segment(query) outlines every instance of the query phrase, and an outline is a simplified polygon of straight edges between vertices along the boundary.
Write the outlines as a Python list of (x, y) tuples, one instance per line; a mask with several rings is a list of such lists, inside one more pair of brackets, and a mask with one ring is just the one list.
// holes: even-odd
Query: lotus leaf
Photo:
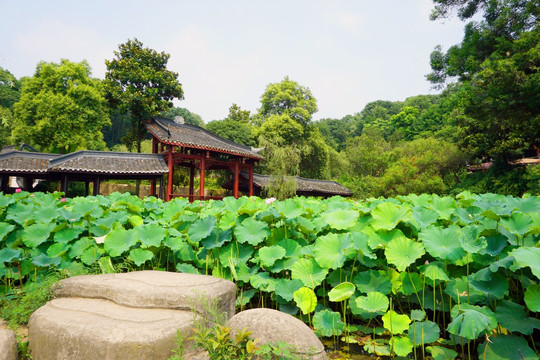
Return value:
[(445, 228), (434, 226), (429, 227), (421, 231), (418, 236), (419, 240), (421, 240), (429, 254), (441, 260), (445, 260), (455, 261), (461, 259), (466, 254), (459, 242), (459, 227), (452, 225), (451, 227)]
[(513, 302), (504, 300), (497, 303), (497, 307), (495, 313), (497, 319), (501, 326), (511, 332), (519, 332), (525, 335), (531, 335), (534, 329), (540, 328), (540, 320), (538, 319), (526, 316), (525, 308), (522, 306)]
[(201, 240), (207, 238), (212, 232), (216, 226), (217, 220), (214, 216), (210, 216), (203, 218), (196, 221), (189, 227), (188, 234), (189, 239), (192, 243), (197, 244)]
[(375, 207), (371, 212), (373, 219), (371, 224), (374, 229), (379, 230), (391, 230), (395, 228), (397, 224), (403, 221), (409, 221), (412, 217), (412, 213), (411, 209), (404, 206), (402, 206), (389, 202), (383, 202)]
[(401, 288), (398, 290), (405, 295), (409, 295), (417, 293), (421, 291), (423, 287), (424, 282), (424, 278), (419, 274), (415, 272), (400, 272)]
[(151, 223), (147, 224), (144, 224), (137, 227), (136, 230), (138, 234), (138, 237), (141, 243), (141, 247), (146, 248), (151, 246), (156, 247), (160, 247), (162, 241), (166, 235), (166, 230), (157, 223)]
[(106, 237), (104, 243), (104, 248), (107, 253), (112, 257), (116, 257), (121, 255), (125, 252), (129, 250), (137, 241), (137, 235), (136, 231), (132, 229), (126, 230), (121, 227), (111, 231)]
[(439, 217), (442, 219), (449, 220), (453, 214), (456, 209), (456, 205), (455, 200), (449, 197), (440, 197), (434, 194), (431, 201), (431, 208), (439, 213)]
[(410, 339), (415, 347), (421, 345), (434, 342), (438, 340), (440, 336), (440, 330), (439, 326), (435, 323), (431, 321), (425, 321), (423, 322), (415, 322), (411, 324), (408, 331), (408, 335)]
[(429, 227), (429, 226), (437, 221), (440, 215), (435, 211), (431, 209), (419, 206), (415, 206), (412, 210), (413, 210), (413, 217), (418, 224), (420, 229)]
[(4, 237), (10, 233), (11, 231), (15, 229), (15, 226), (11, 224), (3, 222), (0, 222), (0, 243), (4, 238)]
[(533, 274), (540, 280), (540, 248), (534, 247), (521, 247), (513, 250), (509, 255), (513, 256), (517, 265), (522, 268), (529, 266)]
[(302, 207), (294, 200), (296, 199), (286, 199), (286, 200), (275, 203), (277, 210), (281, 215), (287, 219), (291, 219), (296, 218), (302, 215), (303, 211)]
[(264, 241), (267, 236), (271, 234), (267, 224), (263, 222), (255, 220), (251, 218), (246, 218), (241, 224), (234, 229), (234, 234), (237, 239), (240, 243), (248, 243), (254, 246), (259, 244)]
[(138, 215), (128, 216), (128, 221), (133, 227), (137, 227), (142, 225), (143, 223), (144, 225), (144, 219), (140, 216)]
[(538, 284), (534, 284), (536, 285), (531, 285), (526, 289), (524, 297), (525, 304), (526, 304), (528, 309), (532, 311), (539, 312), (540, 312), (540, 285)]
[(109, 256), (105, 256), (98, 259), (98, 263), (100, 267), (102, 273), (106, 274), (107, 273), (114, 273), (116, 272), (112, 264), (111, 258)]
[(55, 242), (66, 242), (66, 243), (78, 238), (79, 236), (84, 230), (83, 228), (63, 228), (63, 229), (55, 233), (53, 238)]
[(515, 335), (500, 335), (495, 338), (492, 337), (478, 346), (478, 357), (487, 360), (537, 360), (538, 356), (533, 349), (530, 348), (527, 341), (523, 338)]
[(414, 321), (420, 321), (424, 320), (426, 316), (426, 312), (423, 310), (412, 310), (411, 313), (411, 320)]
[(57, 266), (61, 263), (61, 258), (51, 258), (46, 255), (42, 253), (36, 256), (33, 256), (32, 263), (37, 266), (40, 267), (48, 267), (52, 265)]
[(239, 262), (247, 263), (250, 259), (254, 251), (253, 247), (249, 245), (242, 244), (238, 244), (234, 242), (232, 242), (220, 249), (221, 250), (219, 255), (220, 263), (224, 266), (229, 266), (229, 258), (238, 259)]
[(364, 342), (364, 346), (363, 349), (368, 353), (374, 354), (380, 356), (390, 356), (391, 354), (391, 350), (389, 345), (387, 344), (385, 340), (377, 339), (373, 340), (369, 339)]
[(39, 207), (33, 214), (33, 218), (38, 222), (43, 223), (50, 223), (60, 215), (59, 210), (56, 205), (52, 204), (48, 205)]
[(346, 258), (343, 251), (349, 246), (349, 239), (347, 235), (330, 233), (330, 234), (319, 237), (316, 241), (313, 248), (313, 253), (316, 261), (321, 268), (334, 269), (341, 268), (345, 262)]
[(66, 253), (67, 253), (70, 247), (67, 243), (55, 243), (50, 246), (47, 250), (47, 255), (51, 258), (61, 257), (62, 256)]
[(390, 310), (382, 317), (384, 329), (385, 328), (390, 331), (391, 334), (398, 334), (402, 333), (408, 329), (411, 321), (407, 315), (403, 314), (397, 314), (394, 310)]
[(25, 226), (27, 220), (32, 219), (34, 211), (34, 206), (31, 204), (23, 204), (18, 202), (9, 206), (8, 211), (6, 216), (6, 220), (10, 220), (14, 221), (22, 226)]
[(349, 282), (344, 282), (336, 286), (331, 290), (329, 291), (328, 296), (330, 301), (335, 302), (340, 302), (349, 299), (354, 293), (356, 289), (355, 285), (353, 283)]
[(317, 305), (317, 298), (315, 294), (312, 289), (306, 287), (302, 287), (294, 292), (293, 297), (296, 304), (299, 307), (303, 314), (308, 314), (314, 311)]
[(146, 261), (151, 260), (154, 256), (154, 255), (151, 251), (139, 248), (135, 248), (137, 249), (132, 249), (129, 254), (130, 258), (132, 259), (136, 266), (139, 266), (143, 265)]
[(487, 239), (483, 236), (479, 236), (481, 230), (477, 226), (473, 225), (468, 225), (460, 229), (459, 243), (464, 250), (469, 253), (478, 253), (487, 248)]
[(186, 263), (180, 263), (176, 265), (176, 269), (178, 272), (196, 274), (200, 274), (200, 273), (197, 268), (196, 269), (193, 265)]
[(221, 248), (225, 244), (232, 240), (232, 229), (228, 229), (224, 231), (220, 231), (216, 227), (209, 236), (203, 240), (202, 239), (202, 244), (205, 249), (209, 250), (215, 248)]
[(284, 239), (277, 244), (286, 250), (286, 252), (285, 256), (288, 257), (292, 258), (294, 257), (298, 257), (300, 253), (302, 247), (300, 246), (296, 240), (290, 239)]
[(426, 347), (426, 349), (432, 356), (434, 360), (453, 360), (457, 357), (458, 353), (454, 350), (439, 346), (430, 346)]
[(361, 293), (380, 292), (385, 295), (390, 293), (392, 286), (390, 279), (383, 273), (379, 272), (375, 270), (367, 270), (369, 271), (360, 272), (356, 275), (353, 281), (357, 288)]
[(477, 338), (484, 333), (493, 329), (497, 326), (497, 322), (493, 313), (486, 307), (480, 307), (472, 305), (467, 306), (467, 304), (461, 304), (461, 308), (456, 304), (452, 309), (452, 313), (453, 321), (447, 326), (447, 331), (453, 334), (472, 340)]
[(94, 240), (91, 239), (87, 237), (82, 237), (82, 238), (72, 243), (71, 247), (69, 251), (69, 257), (72, 258), (78, 258), (82, 255), (84, 251), (95, 243)]
[(276, 288), (277, 282), (277, 281), (270, 276), (268, 272), (259, 272), (252, 276), (251, 276), (249, 280), (251, 285), (255, 288), (263, 291), (270, 292), (274, 292)]
[(359, 212), (352, 210), (334, 210), (336, 211), (328, 212), (324, 213), (321, 217), (324, 222), (334, 229), (341, 230), (345, 230), (350, 228), (354, 226), (359, 216)]
[(394, 352), (397, 356), (401, 356), (404, 357), (408, 355), (412, 352), (413, 348), (413, 345), (411, 341), (408, 337), (393, 337), (390, 341), (391, 347)]
[(450, 279), (443, 268), (441, 267), (445, 266), (439, 262), (433, 262), (431, 263), (430, 263), (426, 266), (425, 267), (423, 271), (424, 276), (432, 281), (436, 280), (445, 281), (449, 281)]
[(420, 243), (415, 242), (407, 238), (398, 238), (390, 241), (385, 249), (385, 254), (388, 262), (396, 266), (399, 271), (404, 271), (408, 266), (412, 264), (425, 253), (424, 246)]
[(313, 259), (306, 258), (302, 258), (293, 264), (291, 268), (291, 275), (292, 279), (297, 279), (301, 280), (305, 287), (309, 287), (313, 289), (317, 286), (321, 284), (326, 277), (328, 273), (328, 269), (324, 269), (319, 266)]
[(21, 237), (23, 242), (27, 247), (31, 248), (35, 248), (47, 240), (55, 227), (55, 223), (51, 223), (47, 224), (35, 224), (31, 225), (23, 230)]
[(365, 296), (357, 297), (355, 301), (357, 307), (367, 312), (377, 315), (385, 313), (387, 311), (389, 304), (388, 298), (380, 292), (370, 292)]
[(19, 249), (1, 248), (3, 249), (0, 249), (0, 264), (4, 263), (8, 263), (12, 261), (14, 259), (18, 259), (21, 255), (22, 251)]
[(508, 218), (501, 218), (500, 224), (512, 234), (522, 237), (527, 233), (532, 222), (531, 218), (527, 214), (521, 213), (514, 213)]
[(83, 251), (82, 255), (80, 256), (81, 260), (84, 264), (88, 266), (92, 265), (95, 261), (99, 259), (104, 252), (104, 250), (94, 245), (87, 249)]
[(285, 249), (278, 245), (268, 247), (266, 246), (260, 248), (258, 252), (260, 261), (261, 261), (261, 265), (265, 268), (270, 268), (274, 265), (275, 261), (284, 257), (286, 253)]
[(493, 296), (499, 299), (503, 298), (506, 293), (507, 295), (509, 290), (509, 286), (508, 279), (504, 276), (497, 273), (491, 274), (491, 279), (485, 281), (471, 280), (470, 283), (473, 287), (482, 292)]
[(316, 331), (320, 333), (323, 336), (329, 337), (330, 336), (339, 336), (343, 332), (345, 325), (341, 319), (341, 315), (337, 312), (336, 312), (327, 309), (316, 312), (313, 318), (313, 325)]
[(304, 285), (302, 283), (300, 280), (296, 279), (288, 280), (290, 279), (277, 279), (276, 282), (277, 282), (275, 294), (285, 300), (289, 302), (293, 300), (293, 294)]

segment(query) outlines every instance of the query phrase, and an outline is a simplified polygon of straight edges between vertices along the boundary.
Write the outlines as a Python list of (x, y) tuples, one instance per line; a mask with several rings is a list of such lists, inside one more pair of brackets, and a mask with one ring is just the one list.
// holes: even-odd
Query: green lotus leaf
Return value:
[(187, 263), (178, 263), (176, 266), (176, 270), (179, 272), (183, 273), (200, 274), (199, 270), (192, 265)]
[(83, 252), (95, 243), (95, 241), (87, 237), (82, 237), (82, 238), (72, 243), (71, 247), (69, 251), (69, 257), (73, 259), (74, 258), (79, 258), (83, 253)]
[(292, 265), (291, 270), (291, 275), (292, 279), (300, 279), (305, 286), (313, 289), (317, 286), (321, 284), (326, 277), (328, 273), (328, 269), (324, 269), (319, 266), (313, 259), (306, 258), (302, 258), (297, 261)]
[(431, 209), (419, 206), (415, 206), (412, 210), (413, 210), (413, 217), (417, 222), (420, 228), (426, 228), (437, 221), (440, 215), (435, 211)]
[(333, 302), (340, 302), (350, 298), (354, 293), (356, 289), (355, 285), (353, 283), (349, 282), (343, 282), (331, 289), (328, 293), (329, 300)]
[(361, 293), (380, 292), (385, 295), (390, 293), (392, 289), (392, 284), (390, 279), (383, 273), (379, 272), (375, 270), (369, 270), (367, 271), (360, 272), (354, 277), (353, 281), (357, 288)]
[(397, 314), (394, 310), (389, 310), (382, 318), (383, 322), (383, 326), (393, 334), (398, 334), (402, 333), (408, 329), (411, 321), (407, 315), (403, 314)]
[(11, 224), (3, 222), (0, 222), (0, 243), (4, 238), (4, 237), (10, 233), (14, 228), (15, 230), (15, 226)]
[(413, 345), (411, 341), (408, 337), (393, 337), (390, 341), (391, 347), (394, 352), (397, 356), (405, 357), (411, 353), (413, 349)]
[(536, 196), (532, 196), (527, 198), (509, 197), (505, 197), (505, 200), (509, 207), (518, 210), (523, 213), (540, 213), (540, 198)]
[(425, 253), (424, 246), (420, 243), (415, 242), (407, 238), (398, 238), (390, 241), (385, 249), (385, 254), (388, 262), (396, 266), (399, 271), (404, 271), (408, 266), (412, 264)]
[(425, 348), (432, 356), (434, 360), (453, 360), (457, 357), (458, 353), (455, 351), (451, 349), (439, 346), (429, 346)]
[(320, 267), (330, 269), (336, 269), (342, 267), (346, 259), (344, 251), (349, 245), (349, 240), (347, 235), (331, 233), (327, 235), (319, 237), (315, 242), (313, 249), (314, 257)]
[(151, 223), (147, 224), (144, 224), (136, 227), (135, 230), (137, 231), (139, 240), (140, 240), (142, 248), (147, 248), (151, 246), (160, 247), (162, 241), (166, 235), (166, 231), (163, 227), (156, 223)]
[[(369, 245), (369, 236), (363, 232), (355, 231), (351, 231), (348, 235), (349, 240), (350, 244), (349, 248), (345, 251), (346, 257), (354, 257), (354, 253), (359, 251), (365, 256), (371, 259), (376, 259), (377, 257), (372, 251)], [(352, 252), (352, 256), (348, 254)]]
[(464, 250), (469, 253), (477, 253), (487, 248), (487, 241), (485, 237), (479, 235), (481, 230), (478, 226), (474, 225), (468, 225), (460, 229), (459, 243)]
[(285, 256), (290, 258), (294, 258), (299, 257), (302, 248), (298, 243), (296, 240), (290, 239), (284, 239), (277, 244), (286, 250), (286, 252)]
[(442, 267), (444, 265), (438, 262), (433, 262), (431, 263), (430, 263), (426, 266), (425, 267), (423, 272), (424, 276), (432, 281), (436, 280), (445, 281), (449, 281), (450, 279)]
[(104, 254), (104, 250), (94, 245), (84, 250), (80, 257), (81, 260), (85, 265), (90, 266)]
[(277, 284), (275, 294), (280, 297), (286, 301), (290, 302), (293, 300), (293, 296), (294, 292), (301, 288), (303, 284), (300, 280), (296, 279), (288, 280), (290, 279), (277, 279)]
[(355, 301), (357, 307), (367, 312), (372, 313), (376, 315), (385, 313), (387, 311), (389, 304), (388, 298), (380, 292), (370, 292), (365, 296), (357, 297)]
[(106, 236), (104, 240), (104, 248), (108, 255), (112, 257), (116, 257), (121, 255), (132, 247), (137, 241), (137, 233), (134, 229), (126, 230), (120, 227), (113, 230), (108, 234)]
[(220, 248), (226, 243), (230, 242), (232, 239), (232, 229), (228, 229), (224, 231), (220, 231), (216, 228), (209, 236), (202, 241), (203, 247), (208, 250), (215, 248)]
[(197, 244), (200, 240), (204, 239), (210, 235), (216, 226), (217, 220), (214, 216), (209, 216), (198, 220), (191, 224), (189, 228), (188, 233), (189, 240), (193, 243)]
[(512, 234), (522, 237), (527, 233), (532, 222), (531, 218), (527, 214), (515, 212), (508, 218), (502, 218), (500, 221), (501, 226), (508, 230)]
[(248, 243), (254, 246), (259, 244), (264, 241), (265, 238), (270, 235), (270, 231), (267, 224), (263, 222), (255, 220), (252, 218), (246, 218), (241, 224), (234, 229), (234, 234), (237, 239), (240, 243)]
[(526, 339), (513, 335), (500, 335), (495, 338), (493, 337), (478, 346), (478, 358), (488, 360), (538, 360), (538, 356), (533, 349), (530, 348)]
[(367, 353), (374, 354), (380, 356), (391, 356), (391, 349), (386, 340), (378, 339), (373, 340), (369, 339), (364, 342), (363, 350), (367, 352)]
[(21, 255), (22, 251), (21, 249), (17, 249), (3, 248), (4, 249), (0, 249), (0, 264), (4, 263), (8, 263), (12, 261), (14, 259), (18, 259)]
[(411, 209), (404, 206), (398, 205), (394, 203), (388, 202), (383, 202), (374, 208), (371, 213), (373, 220), (371, 223), (372, 227), (377, 230), (391, 230), (396, 227), (396, 225), (402, 221), (407, 221), (411, 219), (412, 215)]
[(129, 254), (129, 257), (132, 259), (136, 266), (140, 266), (144, 264), (146, 261), (151, 260), (154, 256), (154, 255), (150, 250), (140, 249), (142, 248), (138, 248), (136, 249), (132, 249)]
[(453, 321), (447, 326), (447, 331), (453, 334), (472, 340), (477, 338), (484, 333), (491, 330), (496, 327), (497, 323), (496, 319), (493, 313), (486, 307), (481, 308), (473, 305), (467, 306), (467, 304), (461, 304), (461, 308), (460, 310), (456, 304), (452, 310)]
[(490, 279), (485, 281), (471, 280), (470, 283), (473, 287), (482, 292), (493, 296), (499, 299), (503, 298), (509, 291), (509, 286), (508, 279), (504, 276), (500, 274), (496, 273), (492, 273)]
[(439, 213), (440, 218), (447, 220), (451, 218), (454, 213), (456, 209), (456, 204), (455, 200), (449, 197), (439, 197), (438, 195), (434, 195), (431, 200), (431, 205), (432, 209)]
[(34, 248), (38, 246), (44, 242), (49, 238), (50, 234), (55, 228), (55, 223), (50, 223), (48, 224), (35, 224), (31, 225), (23, 230), (21, 237), (23, 242), (26, 246), (30, 248)]
[(316, 313), (313, 318), (313, 324), (315, 331), (319, 332), (323, 336), (327, 337), (334, 336), (338, 336), (342, 334), (345, 325), (341, 319), (340, 313), (326, 309)]
[(135, 228), (140, 226), (144, 224), (144, 220), (141, 216), (137, 215), (133, 215), (128, 217), (128, 222)]
[(529, 310), (537, 312), (540, 312), (540, 284), (534, 284), (536, 285), (532, 285), (528, 286), (525, 292), (524, 299), (526, 305)]
[(423, 287), (424, 282), (424, 278), (418, 273), (414, 272), (403, 272), (398, 276), (401, 282), (401, 286), (398, 290), (405, 295), (409, 295), (417, 293), (421, 291)]
[(50, 223), (60, 215), (59, 209), (56, 205), (52, 204), (50, 205), (39, 207), (33, 214), (33, 218), (37, 221), (35, 222), (46, 223)]
[(33, 264), (39, 267), (48, 267), (52, 265), (57, 266), (61, 263), (61, 258), (57, 257), (58, 258), (51, 258), (46, 255), (41, 253), (42, 254), (36, 255), (38, 256), (33, 256), (32, 261)]
[(513, 250), (509, 255), (514, 257), (517, 265), (521, 268), (529, 266), (533, 274), (540, 280), (540, 248), (534, 247), (521, 247)]
[(538, 319), (526, 316), (525, 308), (521, 305), (508, 301), (504, 300), (497, 303), (497, 307), (495, 313), (497, 319), (501, 326), (511, 332), (519, 332), (525, 335), (531, 335), (534, 329), (540, 328), (540, 320)]
[(73, 199), (71, 204), (73, 208), (73, 211), (84, 216), (88, 216), (93, 212), (98, 209), (99, 205), (96, 201), (91, 200), (88, 198), (76, 198), (74, 199)]
[(219, 256), (220, 262), (222, 266), (229, 266), (229, 259), (231, 258), (236, 259), (240, 262), (247, 263), (251, 258), (254, 251), (253, 247), (249, 245), (243, 244), (239, 244), (232, 242), (220, 249), (221, 250)]
[(408, 331), (408, 335), (414, 346), (422, 345), (434, 342), (438, 340), (440, 336), (440, 330), (439, 326), (435, 323), (431, 321), (426, 321), (422, 322), (415, 322), (411, 324)]
[(404, 238), (405, 236), (401, 230), (397, 229), (393, 229), (389, 231), (383, 230), (379, 230), (377, 231), (370, 226), (367, 226), (361, 231), (368, 236), (368, 244), (371, 249), (383, 248), (387, 246), (390, 241), (397, 238)]
[(109, 256), (105, 256), (98, 259), (98, 263), (102, 273), (106, 274), (109, 273), (114, 273), (118, 272), (114, 269), (111, 258)]
[(321, 217), (324, 222), (334, 229), (340, 230), (344, 230), (349, 229), (355, 225), (358, 219), (359, 215), (358, 211), (350, 210), (337, 210), (330, 212), (324, 213)]
[(65, 243), (69, 242), (79, 237), (79, 235), (85, 230), (82, 228), (65, 228), (55, 233), (53, 238), (55, 242), (60, 243), (64, 242)]
[(293, 199), (285, 199), (287, 200), (279, 201), (274, 203), (277, 210), (281, 215), (287, 219), (291, 219), (296, 218), (302, 215), (303, 211), (302, 207)]
[(17, 203), (10, 205), (7, 211), (6, 220), (11, 220), (23, 226), (25, 226), (27, 220), (32, 219), (34, 211), (34, 206), (31, 204), (24, 204), (17, 202)]
[(270, 276), (268, 272), (259, 272), (249, 278), (249, 282), (253, 287), (262, 291), (269, 292), (274, 292), (278, 283), (275, 279)]
[(256, 199), (255, 198), (251, 198), (251, 200), (247, 201), (238, 208), (238, 214), (246, 214), (250, 216), (251, 217), (252, 216), (261, 210), (261, 206), (258, 202), (254, 201)]
[(508, 241), (506, 237), (500, 234), (495, 234), (492, 236), (486, 236), (487, 246), (486, 251), (489, 255), (493, 256), (497, 256), (501, 254), (502, 250), (508, 245)]
[(301, 287), (293, 293), (293, 297), (296, 304), (303, 314), (308, 314), (314, 311), (317, 305), (317, 298), (315, 294), (312, 289), (305, 287)]
[(455, 302), (469, 302), (470, 304), (474, 304), (482, 301), (486, 299), (486, 295), (480, 291), (470, 285), (468, 278), (465, 276), (460, 277), (456, 277), (447, 282), (447, 285), (444, 291), (447, 294), (452, 297)]
[(286, 253), (285, 249), (278, 245), (274, 245), (270, 247), (265, 246), (260, 248), (258, 252), (260, 261), (262, 266), (266, 268), (270, 268), (274, 265), (275, 261), (284, 257)]
[(424, 244), (425, 248), (430, 255), (441, 260), (446, 260), (455, 261), (463, 258), (466, 254), (459, 242), (458, 226), (452, 225), (451, 227), (445, 228), (434, 226), (429, 227), (421, 231), (418, 236), (419, 240)]
[(412, 310), (411, 313), (411, 320), (414, 321), (420, 321), (424, 320), (426, 316), (426, 312), (423, 310)]
[(69, 250), (70, 246), (66, 243), (53, 243), (47, 250), (47, 255), (51, 258), (61, 257), (62, 256)]

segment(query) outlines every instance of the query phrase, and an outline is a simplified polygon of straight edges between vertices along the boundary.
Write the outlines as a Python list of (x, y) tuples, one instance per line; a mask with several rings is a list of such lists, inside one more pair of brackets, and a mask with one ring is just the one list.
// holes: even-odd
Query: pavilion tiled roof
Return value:
[(154, 117), (145, 123), (146, 127), (150, 133), (154, 135), (160, 142), (168, 144), (220, 152), (251, 158), (259, 160), (264, 160), (263, 156), (249, 146), (245, 146), (223, 138), (200, 127), (186, 123), (180, 124), (172, 120), (162, 117)]
[(19, 173), (45, 173), (48, 171), (48, 167), (51, 160), (59, 157), (59, 154), (50, 154), (37, 152), (17, 151), (15, 150), (6, 152), (0, 153), (0, 172)]
[[(299, 177), (295, 177), (297, 184), (297, 193), (302, 194), (323, 194), (330, 195), (351, 196), (354, 194), (351, 190), (335, 181), (314, 179), (310, 179)], [(269, 185), (270, 179), (270, 175), (264, 175), (253, 173), (253, 180), (254, 186), (261, 188)], [(227, 189), (232, 189), (232, 179), (221, 186)], [(241, 172), (241, 179), (243, 183), (248, 181), (247, 173)]]
[(49, 171), (54, 172), (86, 173), (99, 174), (114, 174), (118, 175), (127, 174), (155, 175), (164, 174), (169, 171), (162, 155), (156, 154), (134, 153), (108, 152), (99, 151), (83, 150), (61, 156), (51, 160), (48, 167)]

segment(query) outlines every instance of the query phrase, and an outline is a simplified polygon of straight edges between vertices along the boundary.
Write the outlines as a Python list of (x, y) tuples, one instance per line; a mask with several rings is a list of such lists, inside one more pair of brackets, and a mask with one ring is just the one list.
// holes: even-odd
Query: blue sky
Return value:
[(106, 70), (104, 60), (112, 59), (119, 44), (131, 38), (138, 38), (145, 46), (171, 54), (168, 68), (178, 73), (185, 92), (185, 99), (174, 104), (201, 115), (205, 122), (226, 117), (232, 102), (254, 113), (260, 106), (260, 98), (268, 84), (280, 81), (286, 76), (309, 88), (317, 100), (319, 110), (313, 118), (338, 118), (361, 111), (368, 102), (381, 99), (394, 101), (420, 94), (434, 93), (424, 76), (430, 71), (429, 54), (438, 43), (445, 49), (462, 40), (464, 24), (456, 19), (435, 22), (428, 19), (433, 5), (430, 0), (243, 0), (141, 1), (137, 0), (47, 1), (28, 0), (24, 1), (0, 0), (0, 66), (10, 71), (18, 78), (33, 75), (38, 61), (59, 62), (63, 57), (72, 61), (88, 60), (94, 77), (103, 78)]

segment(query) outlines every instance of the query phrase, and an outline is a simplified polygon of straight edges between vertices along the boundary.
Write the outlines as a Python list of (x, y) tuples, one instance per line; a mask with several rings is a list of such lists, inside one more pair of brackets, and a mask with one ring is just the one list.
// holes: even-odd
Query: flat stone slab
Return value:
[(16, 336), (14, 332), (10, 330), (6, 329), (0, 329), (0, 360), (18, 360), (18, 349)]
[(139, 308), (189, 309), (192, 304), (192, 299), (200, 295), (209, 298), (219, 298), (218, 306), (222, 311), (227, 312), (229, 318), (235, 314), (236, 287), (233, 282), (226, 280), (209, 276), (183, 273), (178, 273), (148, 270), (135, 272), (98, 275), (87, 275), (77, 276), (62, 280), (53, 287), (53, 294), (57, 297), (75, 297), (105, 299), (120, 305)]
[(168, 359), (172, 354), (171, 350), (175, 348), (177, 329), (186, 337), (192, 334), (192, 312), (167, 309), (147, 308), (138, 309), (119, 305), (108, 300), (80, 298), (58, 298), (50, 301), (31, 315), (29, 323), (29, 343), (34, 360), (71, 360), (154, 359)]
[(235, 315), (228, 322), (226, 325), (233, 328), (233, 338), (235, 332), (246, 328), (253, 333), (249, 337), (254, 339), (259, 338), (259, 344), (269, 343), (274, 344), (282, 341), (294, 347), (296, 353), (310, 359), (317, 360), (326, 360), (327, 356), (323, 345), (314, 333), (308, 326), (298, 319), (290, 315), (276, 310), (264, 308), (243, 311)]

